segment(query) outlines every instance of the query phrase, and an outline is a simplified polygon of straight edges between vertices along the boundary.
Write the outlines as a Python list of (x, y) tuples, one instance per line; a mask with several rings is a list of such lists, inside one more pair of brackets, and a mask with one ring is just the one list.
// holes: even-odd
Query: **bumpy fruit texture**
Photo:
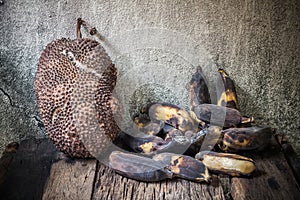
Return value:
[(112, 105), (112, 91), (116, 83), (117, 71), (103, 47), (96, 41), (89, 39), (78, 39), (72, 40), (63, 38), (52, 42), (46, 46), (40, 58), (35, 80), (35, 84), (37, 100), (41, 117), (46, 129), (47, 133), (58, 149), (70, 156), (75, 157), (94, 157), (91, 154), (97, 153), (108, 146), (113, 139), (117, 136), (118, 128), (113, 118)]

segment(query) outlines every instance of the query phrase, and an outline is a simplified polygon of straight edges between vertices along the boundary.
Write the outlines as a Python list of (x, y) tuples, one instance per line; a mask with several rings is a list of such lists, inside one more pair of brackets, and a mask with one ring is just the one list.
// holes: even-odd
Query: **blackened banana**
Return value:
[(123, 142), (136, 152), (141, 153), (145, 153), (147, 154), (161, 150), (167, 147), (169, 147), (168, 146), (170, 142), (163, 139), (159, 137), (150, 135), (142, 134), (137, 135), (123, 134), (122, 137)]
[(272, 135), (273, 135), (273, 130), (269, 127), (248, 127), (246, 128), (230, 128), (222, 131), (223, 135), (223, 145), (230, 150), (230, 149), (237, 150), (253, 150), (257, 149), (260, 150), (262, 149), (270, 143)]
[(214, 125), (222, 127), (232, 127), (237, 125), (241, 123), (242, 121), (242, 117), (239, 111), (235, 109), (216, 105), (212, 104), (203, 104), (196, 106), (194, 109), (195, 114), (200, 120), (211, 124), (212, 125)]
[(196, 72), (193, 74), (191, 79), (188, 85), (189, 99), (190, 116), (202, 127), (206, 124), (205, 123), (198, 119), (195, 113), (194, 112), (194, 108), (199, 105), (202, 104), (210, 104), (211, 102), (210, 94), (204, 76), (203, 76), (201, 67), (198, 67)]
[(194, 122), (194, 120), (190, 117), (189, 113), (179, 107), (172, 104), (166, 103), (154, 103), (153, 105), (152, 103), (148, 110), (148, 114), (152, 122), (153, 121), (163, 121), (169, 124), (183, 132), (187, 131), (188, 130), (193, 130), (197, 127)]
[(110, 154), (109, 159), (109, 167), (116, 171), (120, 174), (132, 179), (149, 182), (165, 180), (163, 179), (170, 179), (173, 177), (173, 173), (169, 170), (167, 169), (163, 163), (156, 161), (150, 158), (140, 156), (128, 153), (124, 153), (119, 151), (114, 151)]
[(166, 165), (166, 168), (170, 170), (174, 175), (174, 176), (194, 181), (201, 182), (206, 181), (204, 182), (209, 182), (210, 178), (210, 176), (207, 168), (202, 162), (191, 157), (178, 154), (170, 153), (161, 153), (155, 156), (154, 155), (153, 160), (158, 161)]
[(209, 182), (210, 176), (207, 168), (202, 162), (191, 157), (172, 153), (162, 153), (154, 156), (152, 159), (145, 157), (123, 152), (118, 151), (114, 151), (110, 154), (109, 161), (109, 165), (112, 169), (125, 176), (137, 180), (150, 182), (156, 181), (160, 181), (166, 179), (170, 179), (174, 177), (179, 177), (181, 178), (199, 182)]
[(238, 109), (237, 93), (236, 92), (235, 85), (233, 81), (224, 70), (225, 69), (219, 69), (218, 72), (219, 72), (219, 76), (217, 80), (217, 100), (217, 105), (223, 106), (231, 108)]
[(191, 79), (189, 83), (189, 96), (190, 104), (190, 108), (192, 111), (194, 107), (200, 104), (211, 103), (211, 101), (209, 91), (205, 80), (202, 73), (202, 69), (199, 67), (198, 67), (196, 72), (193, 74)]

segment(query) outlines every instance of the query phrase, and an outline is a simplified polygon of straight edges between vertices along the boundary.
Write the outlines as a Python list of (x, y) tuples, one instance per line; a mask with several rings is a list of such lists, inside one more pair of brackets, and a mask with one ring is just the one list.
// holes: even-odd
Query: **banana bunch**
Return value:
[[(139, 130), (145, 134), (143, 137), (126, 135), (125, 142), (136, 152), (146, 155), (142, 161), (138, 155), (127, 153), (117, 152), (111, 154), (110, 161), (111, 167), (128, 176), (140, 180), (158, 180), (158, 176), (162, 179), (178, 177), (200, 182), (204, 181), (209, 183), (210, 179), (209, 172), (226, 174), (232, 176), (250, 176), (255, 170), (255, 165), (253, 160), (249, 158), (228, 152), (232, 152), (252, 150), (260, 150), (264, 148), (268, 145), (273, 133), (272, 129), (268, 127), (264, 127), (252, 126), (254, 119), (242, 115), (238, 109), (238, 104), (235, 86), (233, 81), (223, 69), (218, 69), (219, 75), (217, 82), (217, 104), (212, 104), (207, 86), (201, 68), (198, 68), (196, 72), (190, 80), (188, 89), (189, 93), (189, 98), (190, 112), (170, 103), (164, 103), (158, 102), (147, 105), (141, 110), (141, 115), (134, 118), (134, 121)], [(145, 174), (131, 174), (138, 166), (137, 172), (142, 168), (148, 172)], [(137, 166), (136, 164), (141, 162), (144, 164)], [(183, 151), (185, 155), (180, 155)], [(225, 153), (216, 151), (225, 151)]]
[[(227, 174), (233, 176), (240, 176), (251, 175), (255, 169), (255, 165), (253, 160), (249, 158), (235, 154), (227, 153), (223, 153), (212, 151), (214, 149), (228, 152), (232, 152), (252, 150), (261, 150), (269, 145), (273, 132), (273, 130), (269, 127), (251, 126), (254, 121), (253, 117), (246, 117), (241, 114), (238, 109), (238, 101), (234, 82), (223, 69), (219, 69), (216, 88), (217, 96), (217, 104), (210, 104), (206, 103), (198, 104), (202, 100), (194, 100), (195, 96), (192, 94), (197, 92), (189, 91), (191, 102), (190, 103), (193, 116), (196, 116), (198, 120), (204, 122), (208, 125), (206, 139), (202, 145), (204, 151), (199, 152), (195, 157), (204, 163), (211, 172)], [(202, 93), (202, 95), (198, 95), (198, 97), (209, 95), (206, 93)], [(194, 82), (190, 88), (196, 89)], [(196, 73), (200, 73), (198, 69)]]

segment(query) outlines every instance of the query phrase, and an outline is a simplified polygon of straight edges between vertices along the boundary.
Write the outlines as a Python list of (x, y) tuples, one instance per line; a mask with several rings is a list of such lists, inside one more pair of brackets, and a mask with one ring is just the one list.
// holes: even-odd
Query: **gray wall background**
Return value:
[(215, 71), (219, 67), (224, 67), (237, 84), (241, 111), (247, 115), (253, 115), (260, 124), (266, 124), (286, 132), (297, 151), (300, 152), (300, 76), (300, 4), (298, 0), (265, 1), (251, 0), (199, 1), (161, 0), (142, 1), (134, 0), (89, 1), (67, 0), (40, 1), (24, 0), (1, 0), (0, 5), (0, 95), (0, 151), (8, 142), (15, 141), (31, 136), (44, 137), (44, 130), (37, 110), (35, 93), (33, 84), (39, 57), (44, 47), (51, 41), (62, 37), (75, 38), (75, 25), (77, 17), (81, 17), (97, 28), (104, 39), (103, 43), (119, 69), (119, 78), (116, 90), (123, 104), (132, 112), (148, 98), (173, 102), (187, 109), (187, 93), (185, 87), (196, 66), (201, 65), (210, 85), (212, 97)]

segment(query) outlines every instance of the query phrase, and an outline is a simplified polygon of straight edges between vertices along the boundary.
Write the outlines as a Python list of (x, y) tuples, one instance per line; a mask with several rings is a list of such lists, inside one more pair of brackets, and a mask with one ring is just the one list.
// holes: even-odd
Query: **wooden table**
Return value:
[[(128, 179), (117, 174), (94, 159), (77, 159), (63, 158), (48, 139), (35, 139), (33, 138), (22, 141), (17, 152), (11, 147), (6, 149), (0, 161), (0, 199), (70, 199), (75, 200), (84, 199), (124, 199), (128, 200), (135, 199), (200, 199), (211, 199), (215, 200), (220, 199), (287, 199), (300, 199), (299, 180), (299, 162), (296, 155), (288, 144), (283, 142), (280, 146), (275, 140), (268, 150), (260, 154), (256, 153), (246, 154), (255, 160), (257, 170), (253, 177), (249, 178), (233, 178), (226, 176), (215, 175), (211, 184), (198, 183), (180, 179), (176, 179), (153, 183), (146, 183)], [(285, 158), (285, 153), (289, 155)]]

